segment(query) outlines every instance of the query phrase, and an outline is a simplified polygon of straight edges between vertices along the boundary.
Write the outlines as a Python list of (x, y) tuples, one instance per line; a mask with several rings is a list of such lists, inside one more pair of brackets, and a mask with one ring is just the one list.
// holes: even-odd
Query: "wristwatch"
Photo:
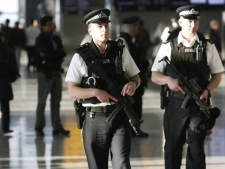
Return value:
[(138, 81), (133, 79), (134, 80), (130, 80), (130, 81), (135, 83), (137, 88), (138, 84)]
[(206, 87), (206, 88), (203, 89), (206, 90), (208, 93), (209, 98), (211, 95), (211, 94), (210, 90)]

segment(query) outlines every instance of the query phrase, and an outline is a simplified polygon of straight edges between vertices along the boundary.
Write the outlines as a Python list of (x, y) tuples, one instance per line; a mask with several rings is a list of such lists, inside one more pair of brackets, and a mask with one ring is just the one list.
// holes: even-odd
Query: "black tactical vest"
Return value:
[[(199, 47), (200, 43), (196, 41), (194, 45), (191, 47), (186, 47), (181, 43), (177, 45), (177, 38), (170, 40), (171, 48), (171, 60), (172, 64), (176, 67), (177, 70), (189, 79), (196, 77), (197, 77), (199, 85), (203, 88), (208, 84), (210, 75), (210, 70), (207, 64), (206, 48), (207, 40), (205, 39), (200, 39), (200, 41), (202, 41), (203, 52), (197, 54), (196, 50)], [(172, 77), (176, 78), (176, 76), (169, 66), (167, 66), (164, 73)], [(200, 55), (202, 56), (199, 60), (198, 56)]]
[[(96, 59), (100, 61), (104, 70), (108, 75), (110, 78), (117, 82), (119, 86), (121, 86), (125, 85), (128, 81), (125, 77), (125, 75), (123, 71), (119, 74), (116, 73), (116, 59), (119, 55), (121, 53), (121, 49), (118, 46), (118, 42), (116, 41), (108, 41), (107, 46), (107, 48), (104, 54), (102, 55), (96, 45), (92, 41), (91, 43), (87, 43), (77, 48), (76, 52), (77, 54), (78, 52), (85, 61), (84, 57), (88, 53), (82, 52), (86, 50), (91, 52), (90, 53), (94, 59)], [(82, 80), (81, 86), (85, 88), (89, 88), (92, 87), (101, 89), (106, 91), (109, 93), (111, 93), (107, 83), (103, 80), (99, 78), (96, 78), (96, 83), (94, 86), (92, 85), (87, 84), (87, 79), (92, 76), (92, 73), (89, 69), (88, 71), (88, 77), (84, 77)], [(89, 98), (88, 100), (92, 103), (97, 103), (97, 98), (91, 100)]]

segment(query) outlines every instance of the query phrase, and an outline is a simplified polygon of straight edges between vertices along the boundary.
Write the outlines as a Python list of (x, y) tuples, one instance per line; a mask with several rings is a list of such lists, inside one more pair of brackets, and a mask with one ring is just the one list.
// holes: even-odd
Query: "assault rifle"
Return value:
[(129, 122), (133, 129), (136, 135), (139, 135), (140, 133), (140, 125), (142, 121), (140, 121), (136, 114), (131, 105), (131, 100), (126, 96), (121, 95), (121, 91), (120, 88), (116, 82), (107, 75), (101, 65), (100, 61), (96, 60), (90, 64), (88, 65), (88, 69), (90, 70), (100, 78), (104, 80), (108, 85), (114, 96), (115, 97), (119, 100), (115, 103), (117, 107), (116, 108), (110, 115), (107, 120), (109, 122), (113, 121), (111, 120), (117, 115), (115, 114), (119, 113), (123, 108), (126, 114), (129, 119)]
[(210, 110), (211, 106), (209, 105), (204, 101), (200, 99), (200, 95), (199, 92), (203, 90), (202, 89), (198, 84), (197, 82), (198, 80), (196, 77), (189, 80), (188, 80), (186, 76), (184, 76), (179, 72), (178, 71), (168, 58), (166, 55), (165, 57), (158, 61), (158, 62), (165, 61), (167, 64), (177, 76), (178, 80), (180, 85), (182, 85), (185, 92), (186, 96), (181, 106), (181, 108), (185, 108), (187, 103), (191, 97), (192, 98), (197, 102), (197, 104), (201, 107), (199, 108), (203, 111), (207, 118), (210, 118), (211, 116)]

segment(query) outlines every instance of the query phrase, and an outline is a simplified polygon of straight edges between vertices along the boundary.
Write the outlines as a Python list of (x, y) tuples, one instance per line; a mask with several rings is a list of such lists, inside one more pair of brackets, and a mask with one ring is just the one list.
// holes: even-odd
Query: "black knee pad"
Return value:
[(198, 133), (202, 131), (209, 130), (211, 130), (215, 124), (216, 120), (216, 118), (218, 118), (220, 114), (220, 110), (216, 107), (212, 108), (210, 110), (211, 117), (209, 118), (206, 117), (202, 111), (201, 110), (199, 114), (198, 112), (198, 116), (192, 116), (190, 119), (189, 126), (191, 130)]

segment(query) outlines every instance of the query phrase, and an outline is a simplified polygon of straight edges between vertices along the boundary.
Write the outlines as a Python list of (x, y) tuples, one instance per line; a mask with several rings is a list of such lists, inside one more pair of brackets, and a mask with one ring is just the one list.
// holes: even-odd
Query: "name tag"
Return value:
[(195, 51), (195, 50), (191, 48), (189, 49), (185, 49), (184, 53), (185, 52), (186, 53), (194, 53)]
[(106, 59), (101, 61), (103, 62), (101, 63), (105, 64), (110, 63), (110, 59)]

